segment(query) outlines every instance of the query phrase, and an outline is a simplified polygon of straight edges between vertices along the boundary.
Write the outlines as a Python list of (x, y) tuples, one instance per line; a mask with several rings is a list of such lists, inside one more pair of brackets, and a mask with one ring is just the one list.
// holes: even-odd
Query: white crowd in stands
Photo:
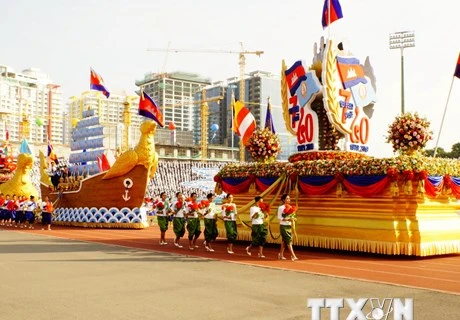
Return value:
[(207, 190), (203, 188), (186, 186), (186, 182), (201, 180), (204, 178), (198, 174), (196, 169), (216, 169), (216, 171), (220, 170), (226, 163), (222, 162), (181, 161), (173, 160), (161, 161), (161, 159), (158, 164), (157, 171), (153, 180), (150, 181), (147, 189), (146, 196), (151, 198), (155, 198), (162, 192), (166, 192), (167, 195), (171, 197), (180, 191), (186, 197), (195, 192), (199, 199), (205, 199), (207, 193), (215, 191), (213, 190)]
[[(187, 186), (187, 182), (202, 180), (204, 176), (200, 176), (196, 171), (200, 169), (214, 169), (218, 171), (227, 163), (223, 162), (212, 162), (190, 161), (166, 160), (160, 160), (154, 177), (147, 186), (146, 197), (157, 198), (161, 192), (166, 192), (168, 196), (172, 198), (177, 192), (181, 192), (184, 196), (188, 196), (193, 192), (197, 193), (198, 199), (205, 198), (207, 193), (215, 191), (197, 187)], [(36, 186), (37, 190), (40, 190), (39, 182), (40, 180), (39, 161), (36, 161), (31, 172), (31, 177), (32, 183)], [(64, 159), (60, 159), (60, 166), (70, 166), (70, 164)]]

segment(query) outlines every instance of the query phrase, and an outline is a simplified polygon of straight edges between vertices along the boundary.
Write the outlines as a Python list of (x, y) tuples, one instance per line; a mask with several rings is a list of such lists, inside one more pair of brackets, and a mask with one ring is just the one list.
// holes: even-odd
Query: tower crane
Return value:
[[(224, 50), (212, 49), (181, 49), (167, 48), (168, 49), (160, 48), (148, 48), (147, 51), (158, 52), (188, 53), (214, 53), (235, 54), (239, 54), (240, 80), (239, 78), (240, 83), (239, 87), (240, 91), (239, 97), (241, 102), (245, 101), (245, 81), (244, 77), (245, 75), (246, 55), (250, 54), (254, 54), (260, 57), (265, 51), (260, 50), (252, 51), (244, 50), (242, 42), (240, 42), (241, 47), (241, 51)], [(244, 147), (240, 139), (240, 161), (244, 161)], [(202, 121), (207, 124), (207, 120), (208, 114), (203, 110), (206, 108), (202, 108)], [(202, 146), (202, 151), (208, 148)], [(203, 121), (203, 117), (207, 118)], [(204, 141), (202, 138), (202, 145)], [(207, 136), (207, 130), (205, 135)], [(203, 127), (202, 132), (203, 134)], [(207, 139), (206, 142), (207, 145)]]
[(225, 97), (221, 96), (206, 98), (206, 89), (203, 88), (201, 92), (201, 102), (200, 100), (201, 106), (201, 160), (205, 162), (207, 158), (208, 146), (208, 119), (209, 115), (208, 102), (219, 101)]

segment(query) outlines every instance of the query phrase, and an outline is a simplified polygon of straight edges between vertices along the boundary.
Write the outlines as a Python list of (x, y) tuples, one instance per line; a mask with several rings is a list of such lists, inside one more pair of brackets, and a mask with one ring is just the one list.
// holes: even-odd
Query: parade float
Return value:
[(17, 164), (14, 155), (13, 151), (13, 147), (9, 140), (9, 135), (7, 132), (6, 138), (4, 142), (0, 147), (0, 184), (9, 181), (13, 177)]
[[(69, 172), (80, 172), (81, 175), (73, 176), (71, 180), (61, 181), (57, 187), (53, 186), (49, 175), (46, 170), (47, 166), (43, 153), (40, 154), (41, 162), (40, 169), (41, 177), (40, 186), (42, 198), (49, 196), (51, 201), (55, 202), (54, 224), (72, 226), (102, 228), (144, 228), (148, 226), (146, 214), (139, 209), (143, 203), (148, 183), (154, 176), (158, 161), (158, 156), (155, 150), (154, 136), (157, 124), (153, 121), (149, 120), (142, 123), (140, 127), (141, 135), (136, 147), (121, 154), (109, 169), (105, 171), (100, 171), (93, 164), (87, 164), (98, 157), (104, 151), (97, 148), (85, 154), (81, 153), (75, 156), (74, 162), (79, 163), (77, 169)], [(75, 129), (74, 136), (78, 150), (92, 149), (97, 141), (88, 138), (99, 129), (99, 122), (93, 118), (92, 110), (88, 110)], [(87, 133), (84, 137), (80, 135), (80, 129)], [(87, 169), (85, 165), (91, 166)]]
[[(297, 209), (293, 245), (394, 255), (428, 256), (444, 254), (460, 253), (460, 176), (460, 163), (456, 160), (438, 159), (423, 156), (423, 148), (432, 135), (428, 121), (416, 114), (408, 113), (399, 115), (388, 129), (387, 142), (391, 143), (398, 156), (387, 158), (375, 158), (368, 155), (372, 147), (368, 142), (372, 129), (372, 111), (375, 101), (375, 77), (368, 57), (363, 64), (339, 43), (329, 40), (324, 44), (322, 39), (311, 65), (307, 66), (301, 61), (297, 61), (289, 68), (282, 64), (281, 94), (283, 99), (283, 114), (287, 130), (297, 137), (298, 153), (291, 155), (288, 163), (274, 161), (279, 148), (276, 138), (268, 133), (262, 135), (256, 130), (247, 148), (254, 159), (253, 163), (228, 164), (215, 177), (217, 193), (224, 192), (233, 194), (240, 218), (238, 236), (240, 240), (251, 240), (249, 210), (256, 195), (262, 195), (265, 203), (270, 203), (270, 215), (266, 222), (270, 231), (267, 242), (280, 243), (278, 221), (276, 217), (281, 195), (288, 192)], [(224, 229), (220, 227), (221, 237)]]

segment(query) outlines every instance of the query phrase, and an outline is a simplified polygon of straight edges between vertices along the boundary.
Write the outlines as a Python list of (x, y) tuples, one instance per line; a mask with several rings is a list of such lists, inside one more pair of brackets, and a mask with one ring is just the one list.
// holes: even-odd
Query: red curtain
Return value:
[(443, 187), (443, 183), (442, 179), (441, 182), (436, 185), (435, 185), (427, 178), (425, 178), (424, 181), (426, 195), (433, 198), (437, 197), (441, 192)]
[(363, 197), (371, 197), (376, 195), (382, 193), (385, 188), (390, 181), (388, 177), (384, 177), (380, 181), (370, 185), (365, 186), (361, 186), (354, 184), (351, 183), (345, 179), (343, 183), (347, 190), (353, 193)]
[(326, 193), (327, 192), (337, 184), (337, 181), (338, 180), (334, 179), (329, 182), (320, 186), (308, 184), (299, 180), (298, 185), (302, 191), (303, 192), (309, 195), (321, 195)]
[(251, 183), (251, 179), (247, 178), (243, 180), (236, 182), (236, 179), (228, 178), (224, 178), (222, 181), (222, 189), (227, 193), (235, 194), (247, 192), (249, 189)]

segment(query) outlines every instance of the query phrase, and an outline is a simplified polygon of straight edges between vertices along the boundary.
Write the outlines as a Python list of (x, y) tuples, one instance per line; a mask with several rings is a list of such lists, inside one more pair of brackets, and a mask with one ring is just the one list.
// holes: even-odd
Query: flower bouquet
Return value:
[(189, 215), (194, 215), (195, 213), (199, 213), (199, 212), (201, 208), (199, 203), (194, 202), (190, 202), (188, 205), (188, 207), (190, 211), (189, 210)]
[(430, 129), (430, 123), (426, 118), (422, 118), (416, 113), (405, 113), (396, 117), (393, 123), (389, 127), (388, 131), (387, 142), (392, 143), (394, 152), (398, 151), (403, 154), (412, 154), (424, 148), (429, 140), (432, 139), (432, 132)]
[(208, 200), (203, 199), (199, 204), (199, 208), (203, 210), (202, 213), (204, 215), (206, 215), (208, 213), (210, 205), (210, 201)]
[(222, 210), (225, 212), (225, 216), (227, 217), (231, 217), (234, 212), (235, 214), (235, 205), (233, 204), (225, 204), (222, 206)]
[(253, 159), (257, 162), (264, 162), (266, 163), (275, 161), (278, 154), (281, 150), (281, 144), (279, 139), (277, 135), (272, 132), (267, 128), (263, 129), (257, 128), (253, 133), (249, 139), (247, 148)]
[(289, 218), (292, 220), (294, 220), (295, 219), (297, 215), (296, 216), (297, 207), (292, 205), (286, 204), (282, 214), (283, 219), (284, 218)]
[(262, 216), (259, 215), (258, 218), (263, 218), (267, 215), (268, 215), (270, 211), (270, 207), (269, 204), (263, 203), (265, 202), (260, 202), (259, 205), (260, 208), (262, 213)]
[(161, 201), (158, 201), (155, 205), (156, 209), (160, 211), (164, 209), (165, 208), (165, 204)]

